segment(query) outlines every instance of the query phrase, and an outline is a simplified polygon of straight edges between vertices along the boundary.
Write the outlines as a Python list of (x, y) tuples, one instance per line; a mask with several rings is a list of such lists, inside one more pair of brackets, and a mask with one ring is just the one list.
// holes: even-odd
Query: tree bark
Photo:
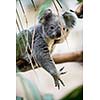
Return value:
[(56, 64), (67, 62), (82, 62), (83, 60), (83, 51), (75, 51), (77, 52), (67, 53), (61, 54), (57, 54), (53, 55), (53, 58)]

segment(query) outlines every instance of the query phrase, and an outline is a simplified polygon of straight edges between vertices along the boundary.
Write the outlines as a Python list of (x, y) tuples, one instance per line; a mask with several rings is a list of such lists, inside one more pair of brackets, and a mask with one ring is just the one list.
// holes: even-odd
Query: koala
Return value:
[[(44, 13), (42, 17), (41, 17), (37, 26), (33, 27), (32, 26), (29, 30), (25, 30), (21, 32), (22, 33), (18, 35), (17, 40), (18, 41), (21, 43), (22, 41), (22, 37), (23, 37), (24, 42), (25, 40), (25, 46), (27, 42), (25, 38), (28, 32), (28, 41), (29, 45), (32, 50), (32, 51), (31, 53), (29, 49), (27, 46), (27, 51), (25, 47), (21, 46), (22, 48), (22, 54), (16, 54), (17, 58), (17, 60), (21, 58), (22, 59), (25, 61), (26, 60), (30, 66), (29, 60), (27, 56), (27, 52), (30, 56), (33, 64), (37, 66), (35, 67), (42, 67), (44, 69), (53, 77), (55, 85), (56, 86), (57, 86), (59, 90), (60, 86), (60, 82), (59, 84), (60, 81), (62, 85), (65, 86), (63, 82), (60, 77), (61, 74), (65, 74), (67, 72), (63, 72), (61, 71), (65, 68), (63, 66), (59, 71), (59, 73), (57, 70), (55, 66), (55, 63), (51, 55), (52, 52), (55, 45), (55, 44), (60, 43), (61, 40), (62, 42), (62, 33), (61, 24), (59, 20), (59, 17), (56, 15), (52, 13), (51, 9), (47, 9)], [(33, 48), (31, 48), (32, 40), (32, 36), (33, 32), (34, 34)], [(19, 49), (15, 50), (19, 52)], [(35, 34), (34, 31), (34, 27), (35, 29)], [(18, 63), (17, 66), (19, 66)], [(18, 43), (17, 45), (19, 46)], [(65, 29), (64, 27), (63, 29)], [(19, 35), (23, 35), (21, 36)]]

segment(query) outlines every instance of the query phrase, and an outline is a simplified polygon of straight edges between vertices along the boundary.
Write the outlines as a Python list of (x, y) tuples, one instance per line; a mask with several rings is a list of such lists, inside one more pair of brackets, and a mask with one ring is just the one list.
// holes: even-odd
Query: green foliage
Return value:
[[(27, 36), (25, 33), (27, 32), (23, 31), (21, 32), (19, 32), (16, 36), (16, 59), (17, 61), (18, 57), (19, 59), (23, 52), (24, 53), (25, 53), (26, 47), (25, 47), (27, 42), (25, 36), (26, 35)], [(21, 53), (21, 51), (22, 51), (22, 52)]]
[(17, 95), (16, 100), (23, 100), (23, 98), (22, 97), (18, 97)]
[(27, 53), (27, 49), (30, 45), (31, 47), (32, 40), (32, 36), (30, 31), (26, 29), (26, 30), (21, 31), (17, 34), (16, 35), (16, 60), (17, 60), (24, 57), (27, 59), (28, 58)]
[(77, 0), (79, 3), (84, 1), (82, 0)]
[(71, 92), (60, 100), (83, 100), (83, 86), (80, 86), (78, 87)]

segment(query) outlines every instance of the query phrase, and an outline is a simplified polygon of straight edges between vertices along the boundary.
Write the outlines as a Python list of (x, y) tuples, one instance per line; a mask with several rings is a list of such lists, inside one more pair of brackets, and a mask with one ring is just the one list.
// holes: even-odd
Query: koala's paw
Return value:
[[(55, 75), (53, 77), (54, 78), (54, 82), (55, 82), (55, 87), (58, 87), (58, 89), (60, 89), (60, 83), (61, 83), (64, 87), (65, 85), (64, 82), (60, 79), (59, 75)], [(61, 69), (59, 70), (60, 71), (60, 75), (62, 75), (62, 74), (66, 74), (66, 72), (62, 72), (63, 69), (64, 69), (64, 67), (61, 68)], [(59, 83), (59, 82), (61, 82)]]

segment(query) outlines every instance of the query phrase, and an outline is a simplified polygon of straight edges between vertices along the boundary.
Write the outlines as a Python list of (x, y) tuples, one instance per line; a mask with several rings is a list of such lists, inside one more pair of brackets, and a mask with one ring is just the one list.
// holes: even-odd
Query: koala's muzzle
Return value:
[(59, 27), (56, 32), (56, 36), (57, 38), (61, 37), (61, 29)]
[(56, 36), (57, 38), (61, 37), (61, 32), (57, 32)]

